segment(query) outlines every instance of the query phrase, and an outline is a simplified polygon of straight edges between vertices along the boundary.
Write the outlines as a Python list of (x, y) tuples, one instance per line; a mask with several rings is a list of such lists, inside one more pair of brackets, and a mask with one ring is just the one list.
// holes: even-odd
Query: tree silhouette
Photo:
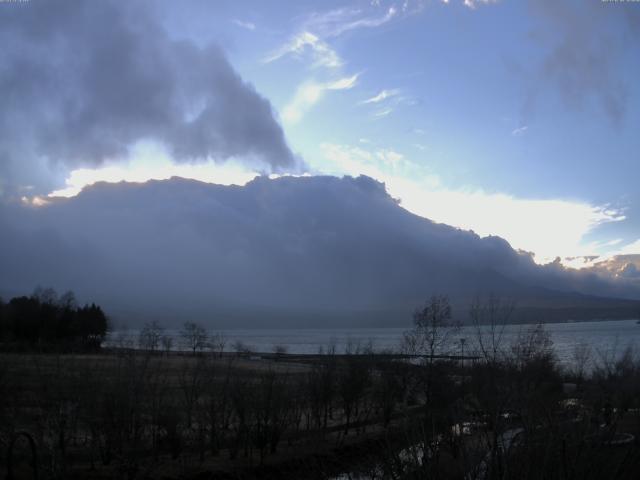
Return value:
[(204, 327), (194, 322), (187, 321), (183, 324), (183, 328), (180, 333), (186, 347), (192, 351), (194, 355), (198, 351), (203, 350), (207, 343), (208, 335)]
[(138, 339), (138, 344), (140, 348), (154, 352), (159, 348), (162, 335), (163, 335), (164, 329), (158, 322), (154, 320), (145, 324), (140, 332)]
[(12, 298), (7, 304), (0, 302), (0, 342), (3, 347), (18, 346), (33, 348), (37, 346), (41, 348), (60, 350), (90, 350), (99, 349), (109, 329), (108, 319), (100, 307), (94, 304), (79, 307), (72, 292), (68, 292), (59, 298), (54, 289), (38, 287), (30, 297), (24, 296)]

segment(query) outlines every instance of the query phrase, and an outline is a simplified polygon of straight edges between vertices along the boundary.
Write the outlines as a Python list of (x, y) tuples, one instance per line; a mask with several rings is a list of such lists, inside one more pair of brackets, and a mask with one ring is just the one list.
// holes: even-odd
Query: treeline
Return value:
[(99, 349), (108, 331), (108, 319), (101, 307), (94, 304), (79, 306), (72, 291), (59, 296), (53, 289), (37, 288), (31, 296), (14, 297), (5, 304), (0, 298), (0, 348), (7, 350), (36, 349), (45, 350), (82, 351)]

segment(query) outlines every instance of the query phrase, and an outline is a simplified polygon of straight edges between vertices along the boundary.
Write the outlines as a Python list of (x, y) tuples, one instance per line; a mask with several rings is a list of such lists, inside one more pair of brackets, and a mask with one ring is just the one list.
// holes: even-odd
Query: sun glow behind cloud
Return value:
[(131, 152), (130, 160), (126, 163), (118, 162), (95, 169), (85, 168), (73, 170), (67, 180), (64, 188), (51, 192), (48, 197), (69, 197), (77, 195), (84, 187), (99, 182), (145, 182), (149, 180), (164, 180), (173, 177), (179, 177), (225, 185), (243, 185), (260, 174), (230, 159), (222, 165), (211, 160), (203, 163), (174, 163), (164, 148), (152, 143), (143, 142), (138, 144)]
[[(365, 174), (385, 183), (389, 194), (401, 200), (402, 206), (413, 213), (440, 223), (444, 223), (464, 229), (472, 230), (481, 236), (496, 235), (506, 239), (514, 248), (534, 253), (536, 262), (547, 263), (558, 257), (564, 258), (599, 254), (603, 244), (585, 243), (584, 237), (599, 225), (625, 219), (620, 212), (583, 202), (561, 199), (532, 199), (518, 198), (507, 194), (486, 192), (479, 188), (451, 189), (444, 187), (437, 175), (411, 162), (396, 152), (392, 152), (393, 162), (383, 160), (389, 157), (389, 150), (372, 151), (344, 145), (322, 144), (322, 150), (325, 157), (333, 166), (332, 173), (354, 175)], [(572, 266), (589, 266), (578, 263)]]
[[(622, 245), (619, 239), (607, 242), (585, 242), (586, 235), (599, 225), (625, 219), (619, 211), (578, 201), (562, 199), (527, 199), (501, 193), (486, 192), (479, 188), (451, 189), (443, 185), (438, 175), (414, 163), (402, 154), (391, 149), (373, 148), (325, 143), (320, 148), (326, 163), (314, 170), (316, 174), (348, 175), (357, 176), (362, 174), (384, 182), (390, 195), (400, 200), (402, 206), (411, 212), (434, 221), (474, 231), (481, 236), (496, 235), (506, 239), (515, 248), (534, 253), (536, 262), (547, 263), (558, 257), (563, 258), (563, 264), (575, 268), (587, 267), (617, 253), (636, 253), (640, 244)], [(223, 185), (244, 185), (261, 173), (233, 160), (220, 164), (212, 161), (198, 164), (176, 164), (161, 146), (150, 143), (139, 143), (132, 151), (129, 161), (110, 164), (96, 169), (78, 169), (71, 172), (65, 187), (50, 193), (48, 197), (75, 196), (86, 186), (99, 182), (141, 182), (179, 177)], [(47, 205), (46, 199), (39, 198), (36, 202), (28, 202), (35, 207)], [(600, 256), (596, 260), (589, 256)]]

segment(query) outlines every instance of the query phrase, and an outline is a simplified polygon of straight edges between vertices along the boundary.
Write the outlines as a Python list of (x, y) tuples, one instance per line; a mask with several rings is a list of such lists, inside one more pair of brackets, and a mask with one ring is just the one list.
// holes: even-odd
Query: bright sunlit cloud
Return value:
[(125, 163), (120, 162), (95, 169), (84, 168), (73, 170), (67, 180), (64, 188), (51, 192), (48, 197), (69, 197), (77, 195), (83, 188), (98, 182), (145, 182), (149, 180), (165, 180), (175, 176), (184, 178), (225, 185), (243, 185), (257, 176), (258, 172), (249, 170), (244, 166), (231, 160), (223, 164), (216, 163), (212, 161), (196, 164), (174, 163), (164, 149), (160, 146), (148, 143), (140, 143), (133, 149), (129, 162)]
[(537, 263), (546, 263), (558, 257), (597, 255), (599, 244), (584, 242), (585, 236), (600, 224), (625, 219), (621, 212), (582, 202), (560, 199), (524, 199), (501, 193), (490, 193), (477, 188), (454, 190), (446, 188), (441, 182), (438, 176), (412, 163), (396, 152), (392, 164), (379, 161), (381, 153), (344, 145), (322, 144), (323, 155), (333, 166), (332, 173), (354, 175), (365, 174), (385, 183), (389, 194), (401, 200), (403, 207), (416, 214), (434, 221), (473, 231), (481, 236), (496, 235), (506, 239), (515, 248), (534, 253)]
[[(506, 239), (515, 248), (534, 253), (536, 262), (545, 264), (560, 256), (564, 265), (576, 268), (588, 267), (616, 255), (640, 253), (640, 240), (625, 245), (620, 239), (589, 243), (584, 239), (592, 230), (601, 224), (623, 220), (624, 216), (619, 211), (584, 202), (562, 199), (527, 199), (501, 193), (486, 192), (479, 188), (451, 189), (445, 186), (438, 175), (413, 162), (400, 152), (390, 149), (325, 143), (320, 146), (326, 163), (318, 173), (357, 176), (362, 174), (384, 182), (390, 195), (400, 200), (403, 207), (416, 214), (434, 221), (473, 231), (481, 236), (496, 235)], [(50, 193), (49, 197), (77, 195), (83, 187), (99, 182), (144, 182), (151, 179), (162, 180), (176, 176), (210, 183), (244, 185), (260, 173), (232, 160), (226, 163), (175, 164), (165, 150), (156, 144), (140, 143), (133, 150), (128, 163), (116, 163), (96, 169), (77, 169), (71, 173), (64, 188)], [(46, 205), (46, 198), (26, 199), (34, 207)], [(343, 86), (351, 83), (343, 79), (339, 83)]]

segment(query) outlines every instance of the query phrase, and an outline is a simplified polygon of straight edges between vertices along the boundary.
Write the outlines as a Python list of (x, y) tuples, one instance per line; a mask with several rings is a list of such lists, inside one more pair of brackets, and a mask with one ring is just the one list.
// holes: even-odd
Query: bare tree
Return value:
[(492, 294), (485, 299), (478, 296), (474, 300), (471, 305), (469, 314), (476, 331), (476, 336), (477, 346), (479, 353), (486, 362), (494, 364), (501, 360), (503, 353), (503, 341), (506, 325), (508, 324), (515, 309), (515, 302), (511, 300), (504, 300)]
[(449, 345), (451, 337), (459, 330), (460, 326), (457, 322), (453, 321), (451, 305), (447, 296), (443, 295), (433, 295), (422, 308), (417, 309), (413, 314), (414, 326), (413, 330), (405, 332), (403, 342), (404, 350), (412, 354), (425, 355), (430, 364), (433, 360), (436, 354), (444, 353)]
[(187, 321), (183, 324), (183, 328), (180, 333), (183, 340), (188, 349), (192, 351), (195, 356), (196, 351), (201, 351), (207, 345), (208, 335), (204, 327), (194, 322)]
[(532, 362), (547, 360), (551, 360), (554, 354), (552, 341), (549, 332), (548, 333), (541, 322), (530, 327), (524, 332), (520, 332), (511, 347), (513, 358), (517, 367), (522, 368)]
[(396, 405), (402, 401), (404, 392), (402, 383), (403, 375), (403, 371), (407, 365), (401, 362), (383, 361), (378, 364), (376, 375), (372, 377), (374, 385), (374, 391), (373, 395), (376, 406), (382, 413), (384, 428), (388, 427), (394, 414), (396, 409)]
[(350, 341), (347, 347), (339, 373), (337, 380), (337, 392), (341, 400), (343, 413), (345, 422), (344, 435), (348, 434), (352, 423), (359, 416), (363, 399), (371, 381), (371, 372), (368, 364), (360, 358), (361, 352), (359, 345), (354, 347)]
[(118, 349), (123, 350), (127, 348), (134, 348), (134, 341), (131, 337), (128, 325), (124, 324), (116, 329), (112, 334), (110, 343)]
[(587, 371), (592, 358), (592, 350), (589, 344), (582, 342), (577, 344), (573, 347), (571, 372), (579, 383), (582, 382)]
[(52, 288), (46, 288), (39, 286), (35, 290), (32, 296), (40, 301), (41, 303), (53, 305), (58, 303), (58, 296), (56, 291)]
[(337, 369), (336, 346), (333, 344), (328, 346), (326, 350), (321, 346), (318, 351), (319, 355), (323, 356), (322, 361), (312, 364), (310, 371), (308, 372), (305, 384), (306, 399), (308, 403), (306, 411), (307, 413), (307, 429), (309, 429), (311, 417), (313, 418), (316, 427), (326, 430), (330, 418), (332, 414), (332, 406), (335, 398), (337, 389)]
[(267, 371), (260, 374), (256, 382), (252, 387), (250, 415), (251, 423), (251, 431), (253, 443), (258, 449), (261, 463), (262, 463), (269, 447), (270, 454), (276, 453), (278, 443), (289, 424), (291, 412), (289, 408), (293, 394), (288, 387), (288, 375), (278, 375), (272, 371)]
[(138, 339), (138, 344), (140, 348), (153, 352), (154, 352), (159, 348), (160, 342), (164, 329), (156, 320), (145, 324), (139, 334)]
[(161, 338), (161, 343), (165, 354), (169, 354), (171, 351), (173, 347), (173, 339), (174, 338), (169, 335), (163, 335)]
[(196, 359), (185, 359), (179, 373), (179, 385), (182, 392), (182, 406), (186, 416), (186, 426), (191, 429), (192, 425), (193, 415), (199, 401), (204, 392), (204, 383), (207, 371), (206, 357), (201, 356)]
[(78, 305), (76, 300), (75, 295), (72, 291), (68, 291), (58, 298), (58, 305), (64, 308), (71, 309), (75, 309)]
[(241, 340), (237, 340), (233, 342), (232, 347), (238, 354), (250, 355), (253, 350), (253, 347), (247, 344), (246, 344)]
[(281, 356), (285, 355), (288, 351), (288, 347), (285, 345), (274, 345), (273, 348), (274, 355)]
[(209, 337), (208, 347), (213, 351), (217, 353), (220, 358), (223, 354), (226, 346), (227, 341), (225, 336), (221, 333), (216, 333)]

